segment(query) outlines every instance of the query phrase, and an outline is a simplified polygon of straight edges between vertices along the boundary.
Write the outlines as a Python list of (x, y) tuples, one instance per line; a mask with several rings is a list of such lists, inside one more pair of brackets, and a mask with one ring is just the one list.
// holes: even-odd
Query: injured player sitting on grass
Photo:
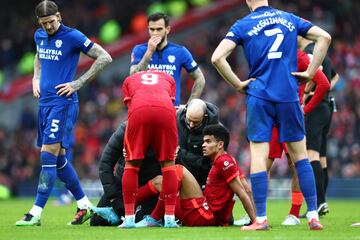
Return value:
[[(180, 165), (176, 165), (176, 169), (179, 188), (179, 194), (176, 205), (175, 212), (176, 217), (186, 226), (224, 226), (228, 225), (235, 201), (233, 199), (234, 193), (238, 196), (251, 220), (255, 222), (255, 213), (253, 205), (240, 180), (240, 176), (243, 175), (235, 159), (229, 154), (226, 151), (229, 141), (229, 133), (227, 129), (220, 125), (216, 124), (214, 125), (209, 125), (204, 128), (204, 137), (203, 150), (204, 156), (208, 156), (212, 162), (212, 167), (209, 173), (204, 193), (202, 191), (194, 176), (184, 167)], [(164, 204), (163, 195), (161, 191), (162, 177), (159, 175), (153, 183), (155, 188), (160, 192), (158, 203), (151, 215), (145, 216), (142, 221), (136, 223), (136, 227), (152, 227), (161, 226), (161, 217), (164, 213)]]

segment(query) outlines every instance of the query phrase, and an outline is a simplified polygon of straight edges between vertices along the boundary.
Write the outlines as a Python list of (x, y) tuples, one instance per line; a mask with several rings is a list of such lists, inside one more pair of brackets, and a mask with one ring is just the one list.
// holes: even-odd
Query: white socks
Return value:
[(44, 209), (38, 206), (34, 205), (33, 206), (29, 212), (29, 213), (35, 217), (36, 217), (40, 218), (41, 216), (41, 214), (43, 210)]
[(306, 216), (309, 223), (312, 219), (316, 219), (318, 222), (319, 218), (317, 210), (315, 210), (307, 212)]
[(263, 216), (259, 217), (256, 217), (256, 222), (259, 223), (263, 223), (266, 219), (267, 221), (267, 216)]
[(84, 196), (84, 197), (77, 201), (77, 207), (80, 209), (85, 209), (89, 208), (92, 204), (91, 203), (87, 197), (88, 196)]

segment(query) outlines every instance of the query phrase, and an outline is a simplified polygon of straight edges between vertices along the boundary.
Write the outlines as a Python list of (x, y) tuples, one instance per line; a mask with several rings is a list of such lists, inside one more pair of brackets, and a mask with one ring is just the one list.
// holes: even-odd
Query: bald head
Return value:
[(194, 99), (190, 101), (187, 106), (186, 117), (186, 121), (188, 125), (191, 129), (200, 126), (203, 121), (206, 111), (207, 107), (205, 102), (203, 100), (199, 99)]

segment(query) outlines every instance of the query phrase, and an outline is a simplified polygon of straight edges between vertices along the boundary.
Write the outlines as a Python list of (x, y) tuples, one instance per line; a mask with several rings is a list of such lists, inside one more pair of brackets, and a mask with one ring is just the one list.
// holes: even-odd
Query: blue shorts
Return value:
[(61, 143), (61, 146), (66, 149), (70, 147), (73, 140), (74, 130), (74, 126), (76, 122), (78, 113), (78, 103), (73, 104), (57, 106), (47, 106), (39, 107), (38, 116), (38, 135), (37, 144), (40, 148), (43, 144), (47, 144)]
[(301, 107), (299, 102), (272, 102), (249, 95), (246, 97), (246, 123), (247, 137), (249, 141), (258, 142), (271, 142), (272, 129), (275, 124), (278, 128), (279, 136), (279, 142), (294, 142), (302, 140), (305, 136), (304, 117)]

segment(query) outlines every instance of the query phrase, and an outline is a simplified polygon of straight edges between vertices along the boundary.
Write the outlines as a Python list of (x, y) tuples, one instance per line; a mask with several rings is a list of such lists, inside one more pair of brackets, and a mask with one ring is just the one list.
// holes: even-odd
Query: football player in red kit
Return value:
[[(250, 217), (252, 221), (255, 221), (255, 211), (250, 199), (245, 190), (240, 179), (245, 177), (243, 172), (238, 165), (235, 159), (229, 154), (226, 151), (229, 141), (229, 131), (221, 125), (216, 124), (206, 126), (203, 131), (204, 136), (203, 151), (204, 156), (207, 156), (212, 162), (212, 167), (209, 173), (205, 187), (204, 194), (194, 176), (184, 167), (180, 165), (176, 165), (180, 193), (177, 201), (175, 214), (185, 226), (224, 226), (228, 225), (234, 204), (233, 197), (235, 193), (241, 201), (247, 213)], [(163, 209), (162, 203), (158, 202), (157, 206), (150, 216), (146, 216), (143, 220), (136, 224), (136, 227), (151, 227), (160, 226), (160, 220)], [(155, 187), (158, 191), (162, 191), (161, 187), (161, 178), (157, 178), (160, 182), (155, 183)]]
[(156, 70), (148, 70), (139, 72), (128, 77), (124, 81), (122, 88), (124, 96), (124, 102), (128, 108), (128, 121), (125, 133), (124, 141), (126, 153), (126, 162), (122, 180), (123, 196), (125, 212), (125, 221), (118, 227), (125, 228), (130, 228), (135, 227), (135, 201), (138, 188), (138, 174), (139, 168), (147, 150), (150, 146), (154, 149), (156, 157), (161, 164), (164, 181), (163, 190), (159, 197), (160, 201), (165, 201), (165, 227), (177, 227), (174, 216), (177, 193), (177, 180), (174, 162), (176, 149), (178, 144), (178, 137), (176, 123), (176, 114), (173, 102), (175, 99), (175, 80), (169, 75), (163, 72)]

